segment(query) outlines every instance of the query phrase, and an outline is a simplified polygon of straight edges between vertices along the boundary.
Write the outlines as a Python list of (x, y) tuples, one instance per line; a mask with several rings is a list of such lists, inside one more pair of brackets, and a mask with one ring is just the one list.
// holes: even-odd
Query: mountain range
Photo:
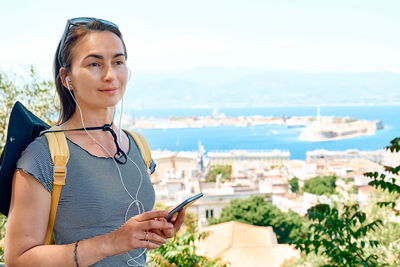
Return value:
[(173, 108), (256, 107), (285, 106), (328, 105), (372, 105), (400, 104), (400, 74), (388, 72), (373, 72), (345, 73), (335, 72), (313, 73), (289, 71), (278, 71), (237, 68), (199, 68), (185, 71), (165, 72), (141, 72), (133, 73), (125, 97), (126, 108)]

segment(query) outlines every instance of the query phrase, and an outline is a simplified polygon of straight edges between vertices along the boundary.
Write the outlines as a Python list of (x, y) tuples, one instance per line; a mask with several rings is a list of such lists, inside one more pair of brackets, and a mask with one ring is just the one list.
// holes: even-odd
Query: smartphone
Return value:
[(188, 207), (194, 203), (197, 200), (204, 195), (202, 194), (204, 193), (200, 193), (196, 195), (189, 198), (185, 200), (177, 206), (172, 210), (170, 211), (168, 217), (167, 215), (166, 219), (169, 223), (175, 213), (179, 212), (180, 210)]

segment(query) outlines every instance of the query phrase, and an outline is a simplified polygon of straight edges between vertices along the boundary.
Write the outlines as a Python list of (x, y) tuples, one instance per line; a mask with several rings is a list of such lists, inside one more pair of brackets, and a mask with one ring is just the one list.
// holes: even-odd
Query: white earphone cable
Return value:
[[(69, 80), (68, 78), (67, 82), (68, 89), (79, 111), (81, 120), (82, 126), (86, 134), (98, 145), (102, 148), (113, 161), (117, 168), (121, 183), (124, 189), (129, 196), (132, 200), (131, 204), (128, 207), (125, 212), (124, 219), (125, 223), (128, 219), (128, 213), (132, 205), (136, 204), (138, 210), (138, 214), (144, 213), (144, 206), (142, 202), (138, 198), (138, 194), (141, 188), (143, 180), (143, 175), (138, 165), (126, 154), (126, 155), (130, 162), (132, 162), (138, 170), (140, 174), (140, 182), (137, 190), (136, 191), (135, 197), (132, 196), (124, 183), (120, 169), (115, 159), (107, 149), (88, 132), (86, 128), (84, 123), (82, 111), (79, 105), (71, 91)], [(133, 258), (127, 251), (127, 253), (130, 258), (126, 263), (130, 266), (145, 266), (145, 263), (139, 263), (136, 259), (140, 257), (145, 253), (147, 249), (143, 247), (143, 251), (137, 256)], [(119, 139), (122, 146), (121, 130), (121, 126), (122, 108), (120, 112), (119, 127), (119, 134), (120, 138)], [(122, 100), (123, 102), (123, 97)]]

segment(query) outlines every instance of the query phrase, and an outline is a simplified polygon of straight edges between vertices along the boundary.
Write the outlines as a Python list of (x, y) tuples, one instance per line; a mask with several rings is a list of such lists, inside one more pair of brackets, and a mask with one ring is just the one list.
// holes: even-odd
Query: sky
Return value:
[(116, 23), (124, 36), (128, 51), (128, 64), (133, 72), (163, 72), (185, 70), (201, 67), (241, 68), (275, 70), (291, 70), (305, 72), (367, 72), (384, 71), (400, 73), (400, 36), (398, 29), (400, 22), (400, 1), (396, 0), (337, 0), (333, 1), (321, 0), (283, 0), (279, 1), (261, 0), (203, 0), (199, 1), (183, 0), (107, 0), (86, 1), (80, 0), (59, 1), (41, 0), (30, 1), (16, 0), (0, 0), (1, 13), (0, 20), (0, 68), (4, 71), (16, 71), (32, 63), (43, 77), (51, 77), (53, 57), (67, 20), (74, 17), (86, 16), (102, 18)]

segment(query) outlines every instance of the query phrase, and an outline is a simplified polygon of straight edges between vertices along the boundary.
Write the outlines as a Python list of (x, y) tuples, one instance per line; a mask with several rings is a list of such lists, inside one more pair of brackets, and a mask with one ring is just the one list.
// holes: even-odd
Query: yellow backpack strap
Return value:
[[(60, 196), (62, 188), (65, 184), (66, 170), (66, 166), (69, 159), (69, 151), (66, 139), (64, 132), (46, 132), (44, 134), (48, 140), (49, 148), (54, 167), (54, 171), (53, 184), (51, 196), (51, 204), (48, 225), (44, 244), (52, 244), (52, 236), (54, 224), (55, 219)], [(49, 130), (60, 130), (60, 127), (53, 127)]]
[(127, 130), (123, 130), (127, 133), (133, 138), (139, 149), (141, 151), (142, 157), (146, 165), (146, 167), (147, 171), (150, 167), (152, 160), (151, 155), (151, 151), (149, 146), (145, 138), (140, 133), (136, 132), (131, 132)]

